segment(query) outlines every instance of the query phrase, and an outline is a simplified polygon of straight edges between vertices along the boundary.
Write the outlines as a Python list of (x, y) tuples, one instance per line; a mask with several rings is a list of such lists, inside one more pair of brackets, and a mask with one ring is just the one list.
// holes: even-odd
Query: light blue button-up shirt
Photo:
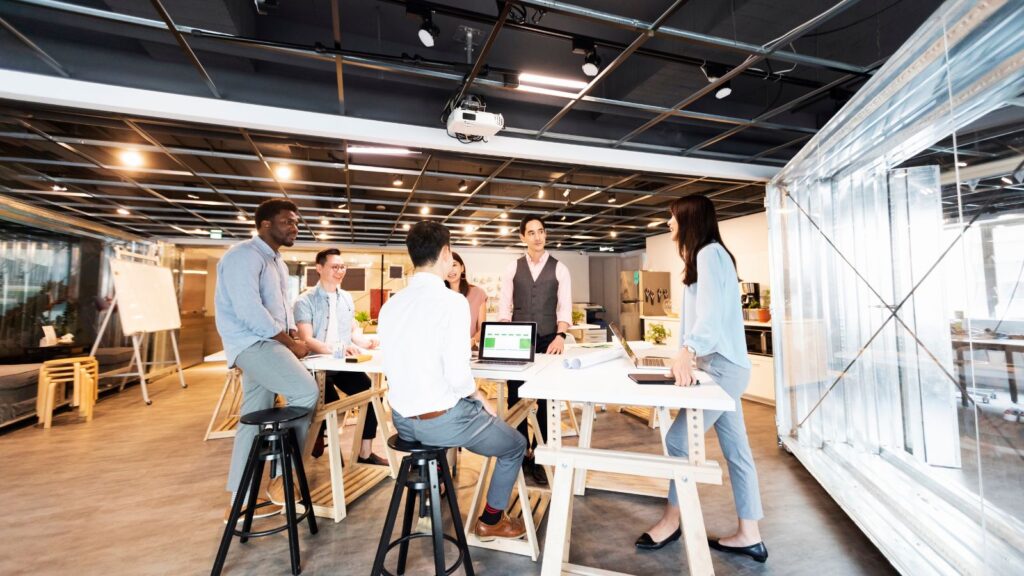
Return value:
[(698, 357), (718, 353), (731, 362), (745, 368), (752, 367), (747, 354), (737, 272), (728, 252), (719, 243), (712, 243), (702, 248), (696, 255), (697, 282), (684, 288), (683, 314), (680, 328), (681, 346), (690, 346)]
[(329, 322), (337, 322), (339, 342), (343, 345), (347, 346), (352, 344), (352, 335), (354, 316), (354, 302), (352, 296), (346, 291), (339, 287), (336, 292), (338, 298), (335, 317), (331, 318), (330, 311), (329, 294), (319, 282), (315, 287), (300, 294), (296, 300), (293, 307), (295, 322), (311, 324), (313, 337), (322, 342), (327, 343)]
[(234, 366), (235, 360), (240, 353), (257, 342), (271, 339), (281, 332), (295, 328), (292, 310), (288, 297), (288, 269), (281, 256), (257, 236), (250, 240), (241, 242), (228, 250), (218, 263), (215, 296), (215, 316), (217, 328), (221, 337), (229, 368)]

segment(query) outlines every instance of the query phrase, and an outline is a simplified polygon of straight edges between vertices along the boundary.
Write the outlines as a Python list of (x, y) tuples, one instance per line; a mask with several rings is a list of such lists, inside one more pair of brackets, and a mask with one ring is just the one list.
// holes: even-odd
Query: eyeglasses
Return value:
[(347, 266), (342, 264), (343, 265), (333, 265), (329, 266), (329, 269), (335, 272), (339, 272), (347, 270)]

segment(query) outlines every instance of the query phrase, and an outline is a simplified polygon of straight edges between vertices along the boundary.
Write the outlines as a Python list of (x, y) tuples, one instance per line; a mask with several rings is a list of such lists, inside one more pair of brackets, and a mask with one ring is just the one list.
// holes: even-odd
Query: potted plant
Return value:
[(585, 312), (577, 310), (572, 310), (572, 321), (573, 325), (579, 325), (584, 323), (585, 317)]
[(365, 311), (357, 311), (353, 317), (355, 321), (359, 323), (360, 326), (365, 332), (367, 327), (370, 323), (371, 319), (369, 312)]
[(664, 344), (667, 337), (672, 334), (661, 324), (655, 323), (651, 323), (648, 328), (645, 337), (646, 340), (658, 345)]

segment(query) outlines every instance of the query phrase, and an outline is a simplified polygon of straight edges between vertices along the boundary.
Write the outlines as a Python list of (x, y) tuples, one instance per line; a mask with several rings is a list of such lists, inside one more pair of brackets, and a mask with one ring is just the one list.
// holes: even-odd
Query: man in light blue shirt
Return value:
[[(241, 415), (273, 407), (275, 394), (281, 394), (290, 406), (312, 409), (320, 396), (316, 382), (299, 360), (308, 354), (307, 344), (294, 339), (295, 324), (288, 296), (288, 270), (279, 252), (281, 246), (292, 247), (298, 233), (298, 217), (296, 204), (283, 199), (270, 199), (260, 204), (255, 213), (257, 235), (230, 248), (218, 263), (215, 296), (216, 325), (224, 346), (229, 368), (238, 366), (243, 372)], [(237, 493), (246, 460), (258, 430), (256, 426), (239, 424), (235, 438), (227, 487), (233, 494)], [(293, 422), (299, 446), (304, 446), (310, 418)], [(271, 480), (271, 499), (280, 504), (283, 500), (280, 477)], [(259, 509), (257, 513), (281, 509), (269, 506)], [(230, 507), (225, 513), (225, 522), (230, 512)]]

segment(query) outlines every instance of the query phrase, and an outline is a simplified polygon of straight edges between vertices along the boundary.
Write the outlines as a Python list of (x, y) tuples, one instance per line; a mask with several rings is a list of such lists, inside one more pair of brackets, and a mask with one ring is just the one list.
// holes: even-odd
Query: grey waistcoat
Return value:
[(525, 255), (517, 261), (517, 267), (513, 282), (513, 308), (512, 321), (521, 322), (536, 322), (538, 337), (553, 334), (557, 331), (557, 319), (556, 315), (558, 283), (555, 271), (558, 261), (549, 254), (547, 262), (535, 282), (532, 278)]

